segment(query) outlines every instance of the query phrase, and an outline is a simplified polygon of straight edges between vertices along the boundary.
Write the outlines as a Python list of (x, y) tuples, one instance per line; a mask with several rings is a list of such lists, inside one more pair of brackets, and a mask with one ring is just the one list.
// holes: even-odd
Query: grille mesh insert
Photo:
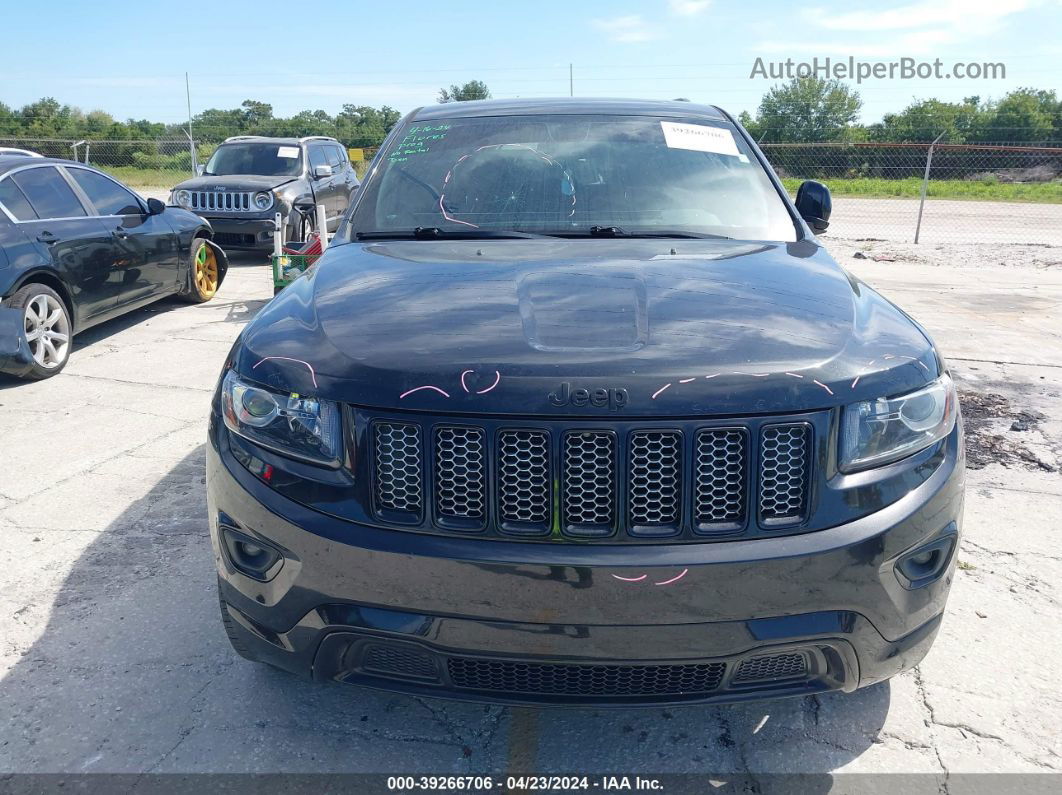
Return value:
[(742, 662), (738, 671), (733, 678), (734, 683), (782, 679), (807, 675), (807, 663), (805, 655), (800, 653), (785, 653), (775, 655), (751, 657)]
[(502, 431), (499, 437), (498, 498), (501, 521), (538, 525), (547, 528), (549, 523), (550, 501), (549, 461), (550, 451), (549, 436), (545, 431), (525, 430)]
[(378, 422), (374, 425), (375, 441), (375, 496), (378, 508), (407, 512), (420, 513), (423, 502), (423, 489), (421, 459), (421, 431), (419, 425), (400, 423)]
[(681, 453), (682, 437), (678, 432), (636, 431), (629, 436), (628, 508), (631, 525), (661, 526), (666, 528), (678, 526), (680, 515), (682, 470), (681, 465)]
[(803, 423), (767, 426), (761, 430), (760, 495), (760, 516), (766, 522), (774, 524), (800, 521), (805, 516), (807, 496), (807, 476), (810, 426)]
[(697, 433), (695, 447), (694, 498), (694, 522), (702, 529), (722, 528), (726, 529), (742, 526), (746, 518), (746, 501), (747, 435), (743, 429), (707, 429)]
[(598, 535), (610, 532), (615, 512), (615, 436), (607, 432), (578, 431), (565, 434), (564, 450), (564, 515), (569, 532)]
[(480, 520), (485, 519), (486, 493), (484, 457), (485, 452), (484, 433), (480, 428), (442, 427), (436, 431), (435, 465), (435, 503), (438, 514), (443, 517)]
[(425, 652), (394, 646), (372, 645), (365, 653), (362, 665), (364, 669), (387, 675), (434, 679), (438, 679), (438, 673), (432, 656)]
[(628, 696), (706, 693), (718, 689), (725, 670), (725, 663), (657, 665), (565, 664), (532, 663), (455, 657), (448, 660), (448, 671), (455, 686), (462, 689), (524, 693), (590, 696)]

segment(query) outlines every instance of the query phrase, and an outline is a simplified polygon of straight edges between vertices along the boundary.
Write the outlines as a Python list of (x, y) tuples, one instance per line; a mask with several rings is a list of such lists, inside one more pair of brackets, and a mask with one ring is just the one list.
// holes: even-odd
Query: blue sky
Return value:
[[(4, 11), (4, 53), (0, 79), (0, 101), (16, 107), (46, 95), (87, 110), (99, 108), (118, 116), (177, 122), (185, 117), (184, 71), (190, 74), (193, 113), (208, 107), (234, 107), (248, 97), (271, 103), (279, 116), (317, 107), (334, 114), (345, 103), (393, 106), (403, 111), (434, 101), (439, 87), (475, 78), (485, 80), (496, 97), (568, 95), (568, 63), (574, 64), (575, 95), (671, 98), (680, 96), (720, 105), (734, 112), (754, 109), (771, 80), (748, 78), (756, 59), (808, 61), (812, 56), (886, 61), (904, 56), (930, 60), (1005, 63), (1006, 80), (870, 80), (857, 87), (864, 99), (863, 121), (872, 122), (918, 98), (997, 97), (1018, 86), (1062, 89), (1062, 0), (919, 0), (895, 5), (849, 0), (811, 0), (811, 5), (773, 0), (755, 5), (737, 0), (536, 1), (527, 3), (450, 0), (446, 2), (218, 2), (59, 2), (9, 4)], [(43, 20), (48, 20), (48, 38), (41, 38)]]

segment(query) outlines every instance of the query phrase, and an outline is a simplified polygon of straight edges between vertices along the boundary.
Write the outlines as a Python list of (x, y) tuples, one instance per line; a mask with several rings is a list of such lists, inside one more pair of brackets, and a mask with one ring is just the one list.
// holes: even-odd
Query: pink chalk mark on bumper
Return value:
[(686, 568), (681, 573), (674, 577), (670, 579), (660, 582), (656, 582), (653, 584), (659, 586), (668, 585), (674, 583), (684, 578), (690, 569)]
[(612, 574), (611, 576), (618, 580), (626, 582), (638, 582), (642, 581), (646, 579), (648, 575), (644, 574), (638, 577), (630, 578)]

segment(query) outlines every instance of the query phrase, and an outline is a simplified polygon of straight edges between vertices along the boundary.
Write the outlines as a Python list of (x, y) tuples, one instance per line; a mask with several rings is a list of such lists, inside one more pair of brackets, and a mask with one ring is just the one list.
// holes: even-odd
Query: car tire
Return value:
[(193, 239), (189, 256), (189, 263), (186, 281), (179, 292), (179, 297), (190, 303), (204, 303), (210, 301), (216, 294), (224, 278), (223, 266), (213, 247), (206, 238), (198, 237)]
[(222, 596), (220, 586), (220, 578), (218, 584), (218, 597), (219, 607), (223, 625), (228, 639), (233, 649), (240, 656), (248, 660), (256, 662), (258, 661), (250, 652), (244, 644), (241, 634), (242, 629), (238, 627), (228, 611), (227, 605)]
[(28, 380), (42, 380), (56, 375), (64, 369), (68, 361), (72, 345), (73, 333), (69, 310), (57, 292), (44, 284), (31, 283), (23, 286), (4, 302), (5, 308), (22, 310), (26, 341), (32, 358), (16, 376)]

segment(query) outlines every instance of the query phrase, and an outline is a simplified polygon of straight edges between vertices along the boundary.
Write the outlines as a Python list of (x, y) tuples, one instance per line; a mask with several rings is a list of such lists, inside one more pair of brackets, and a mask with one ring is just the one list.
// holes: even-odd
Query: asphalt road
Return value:
[(979, 410), (975, 435), (980, 469), (970, 470), (966, 533), (948, 614), (936, 646), (919, 669), (858, 693), (728, 707), (605, 711), (506, 709), (384, 694), (353, 687), (314, 685), (235, 657), (219, 623), (205, 513), (203, 449), (208, 400), (224, 354), (241, 328), (272, 296), (268, 269), (253, 259), (235, 263), (217, 299), (191, 307), (168, 300), (80, 336), (65, 374), (34, 385), (0, 379), (0, 582), (0, 772), (217, 772), (339, 771), (710, 772), (714, 774), (887, 771), (948, 776), (974, 771), (1041, 772), (1062, 769), (1062, 701), (1055, 667), (1062, 651), (1062, 474), (1062, 249), (1019, 250), (1005, 263), (959, 251), (952, 265), (923, 259), (924, 249), (871, 249), (865, 254), (894, 260), (853, 259), (856, 244), (830, 243), (839, 259), (906, 307), (934, 333)]

